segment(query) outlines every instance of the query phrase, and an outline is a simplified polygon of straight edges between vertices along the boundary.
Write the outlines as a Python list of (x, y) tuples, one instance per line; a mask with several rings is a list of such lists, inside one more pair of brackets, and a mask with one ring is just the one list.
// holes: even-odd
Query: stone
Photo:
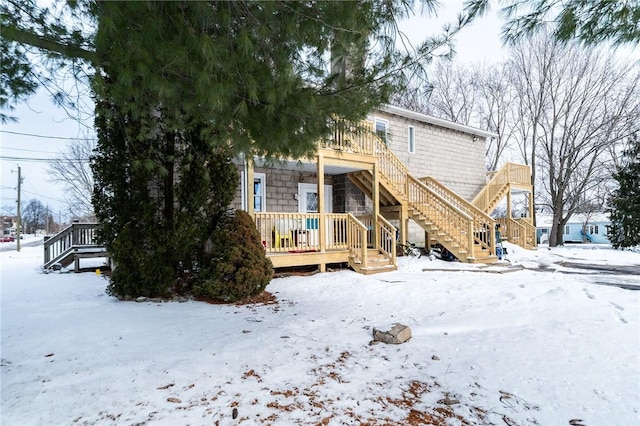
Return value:
[(378, 341), (383, 343), (392, 344), (401, 344), (407, 341), (411, 338), (411, 331), (409, 327), (400, 323), (395, 323), (391, 329), (387, 331), (383, 331), (373, 328), (373, 337), (374, 341)]
[(147, 297), (141, 296), (137, 298), (136, 297), (136, 302), (140, 303), (143, 302), (147, 301)]
[(458, 399), (449, 397), (450, 396), (446, 396), (446, 397), (437, 401), (439, 404), (448, 405), (448, 406), (460, 404), (460, 402)]

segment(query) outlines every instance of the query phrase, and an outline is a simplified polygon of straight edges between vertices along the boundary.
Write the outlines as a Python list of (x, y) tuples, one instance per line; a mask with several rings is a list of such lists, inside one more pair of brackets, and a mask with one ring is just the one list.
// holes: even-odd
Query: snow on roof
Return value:
[[(610, 221), (609, 214), (605, 212), (596, 212), (589, 215), (583, 214), (581, 213), (572, 215), (569, 219), (568, 224), (574, 224), (578, 223), (581, 224), (586, 222), (589, 223), (609, 223)], [(540, 214), (540, 213), (536, 215), (536, 226), (540, 228), (552, 227), (553, 214)], [(587, 221), (586, 218), (587, 216), (589, 216)]]

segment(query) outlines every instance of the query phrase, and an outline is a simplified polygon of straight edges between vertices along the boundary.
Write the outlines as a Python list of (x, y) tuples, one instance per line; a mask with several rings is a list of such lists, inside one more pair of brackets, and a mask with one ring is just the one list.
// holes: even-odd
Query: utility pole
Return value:
[(16, 243), (17, 251), (20, 252), (20, 248), (21, 222), (21, 185), (22, 181), (21, 172), (21, 168), (22, 167), (18, 166), (17, 174), (18, 174), (17, 197), (17, 222)]

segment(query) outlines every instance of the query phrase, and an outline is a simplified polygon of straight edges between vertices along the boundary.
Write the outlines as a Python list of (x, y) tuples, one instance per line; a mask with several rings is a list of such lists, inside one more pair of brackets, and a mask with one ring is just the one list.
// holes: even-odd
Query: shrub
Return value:
[(266, 287), (273, 275), (273, 267), (271, 262), (266, 256), (258, 230), (249, 214), (243, 211), (238, 211), (222, 223), (214, 233), (212, 244), (212, 253), (206, 260), (200, 272), (199, 282), (194, 285), (194, 291), (196, 295), (208, 297), (227, 302), (231, 302), (260, 294)]

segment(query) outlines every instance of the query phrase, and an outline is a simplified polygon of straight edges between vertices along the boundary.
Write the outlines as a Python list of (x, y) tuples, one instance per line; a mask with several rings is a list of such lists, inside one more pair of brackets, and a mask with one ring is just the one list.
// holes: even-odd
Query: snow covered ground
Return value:
[[(41, 274), (42, 246), (0, 253), (1, 303), (1, 425), (144, 424), (154, 425), (315, 424), (334, 425), (355, 424), (640, 425), (640, 292), (629, 288), (640, 288), (640, 253), (586, 245), (532, 251), (509, 246), (509, 261), (489, 266), (400, 258), (398, 271), (366, 277), (349, 271), (274, 279), (267, 289), (277, 297), (277, 305), (222, 306), (192, 301), (183, 303), (121, 302), (105, 294), (106, 279), (93, 273)], [(388, 328), (397, 321), (411, 327), (413, 338), (403, 345), (370, 344), (373, 327)], [(622, 265), (619, 273), (570, 267), (574, 263), (595, 267)]]

